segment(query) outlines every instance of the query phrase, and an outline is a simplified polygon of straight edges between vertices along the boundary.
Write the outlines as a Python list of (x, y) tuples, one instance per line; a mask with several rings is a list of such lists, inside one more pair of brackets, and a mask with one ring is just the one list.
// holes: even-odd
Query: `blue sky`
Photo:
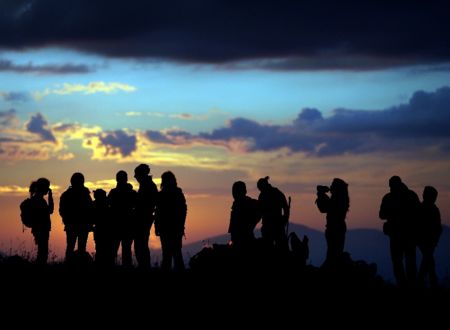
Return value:
[[(407, 101), (416, 90), (432, 91), (449, 83), (447, 70), (438, 70), (441, 66), (423, 66), (405, 67), (373, 71), (278, 71), (258, 69), (236, 69), (218, 65), (182, 64), (155, 60), (144, 63), (133, 60), (103, 59), (97, 56), (59, 49), (46, 49), (38, 51), (3, 53), (0, 59), (13, 62), (16, 66), (25, 65), (33, 66), (75, 64), (92, 68), (92, 72), (65, 75), (34, 72), (29, 73), (3, 72), (0, 87), (1, 91), (22, 92), (32, 98), (32, 93), (56, 88), (64, 83), (83, 84), (99, 81), (124, 83), (137, 88), (131, 93), (118, 92), (112, 97), (104, 94), (80, 95), (50, 95), (37, 102), (21, 102), (21, 115), (44, 110), (47, 116), (54, 121), (68, 120), (95, 124), (99, 122), (107, 129), (129, 127), (159, 129), (179, 125), (179, 120), (171, 119), (168, 115), (184, 114), (207, 115), (211, 121), (207, 125), (218, 125), (226, 119), (241, 116), (269, 122), (283, 122), (293, 119), (302, 108), (317, 108), (326, 116), (336, 108), (378, 110)], [(182, 127), (195, 131), (207, 128), (198, 120), (184, 123)], [(144, 123), (140, 118), (121, 118), (125, 113), (147, 113), (148, 118)], [(15, 107), (12, 103), (3, 101), (4, 107)]]

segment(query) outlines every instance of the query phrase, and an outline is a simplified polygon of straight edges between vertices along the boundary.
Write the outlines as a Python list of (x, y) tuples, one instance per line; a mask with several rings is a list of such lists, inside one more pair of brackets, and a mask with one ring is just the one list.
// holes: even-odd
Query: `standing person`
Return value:
[(162, 174), (161, 179), (161, 189), (158, 194), (158, 198), (155, 215), (155, 232), (160, 237), (162, 249), (162, 270), (170, 270), (172, 266), (172, 258), (174, 263), (174, 270), (184, 270), (185, 267), (182, 255), (182, 239), (185, 229), (185, 223), (187, 211), (187, 207), (185, 197), (182, 190), (177, 185), (177, 181), (175, 176), (172, 172), (168, 171)]
[(136, 203), (136, 192), (128, 181), (128, 176), (126, 172), (121, 170), (116, 173), (116, 180), (117, 184), (115, 188), (111, 189), (108, 195), (108, 201), (112, 218), (114, 230), (114, 239), (115, 243), (114, 250), (115, 251), (114, 255), (117, 256), (120, 245), (122, 245), (122, 266), (129, 268), (132, 267), (132, 252), (131, 247), (133, 242), (134, 214)]
[(386, 221), (383, 226), (383, 231), (390, 239), (390, 251), (392, 262), (394, 275), (399, 286), (414, 285), (416, 277), (416, 245), (417, 217), (420, 210), (420, 202), (416, 193), (411, 190), (404, 184), (399, 176), (392, 176), (389, 181), (390, 192), (383, 197), (379, 213), (379, 218)]
[(442, 232), (441, 216), (439, 209), (435, 204), (438, 196), (438, 192), (433, 186), (425, 186), (423, 193), (423, 201), (420, 207), (420, 215), (418, 223), (418, 245), (422, 255), (422, 259), (419, 270), (418, 279), (420, 284), (424, 285), (427, 274), (428, 275), (431, 287), (438, 287), (438, 281), (435, 268), (434, 251), (437, 245)]
[(245, 249), (249, 247), (253, 244), (255, 239), (254, 232), (255, 227), (261, 218), (258, 205), (258, 201), (248, 196), (247, 193), (246, 184), (241, 181), (236, 181), (232, 187), (232, 193), (234, 200), (231, 210), (230, 221), (228, 232), (231, 236), (231, 240), (234, 246), (238, 249)]
[(95, 256), (95, 261), (98, 266), (103, 267), (113, 267), (115, 262), (114, 247), (114, 240), (113, 223), (111, 219), (111, 212), (108, 203), (106, 191), (102, 189), (93, 190), (94, 197), (92, 214), (94, 226), (94, 237), (96, 253)]
[(261, 230), (262, 238), (270, 248), (275, 247), (284, 250), (288, 249), (286, 230), (290, 212), (286, 197), (278, 188), (274, 187), (268, 182), (269, 178), (267, 175), (267, 177), (258, 179), (257, 186), (260, 191), (258, 202), (262, 217), (262, 225)]
[[(39, 178), (37, 181), (32, 183), (30, 187), (30, 191), (32, 203), (33, 220), (32, 231), (33, 236), (38, 249), (36, 263), (40, 265), (46, 265), (48, 258), (48, 252), (49, 235), (51, 228), (51, 224), (50, 215), (53, 213), (54, 207), (52, 192), (50, 188), (50, 181), (45, 178)], [(48, 194), (48, 203), (44, 198)]]
[(75, 172), (70, 179), (71, 185), (61, 196), (59, 206), (59, 212), (65, 225), (66, 239), (67, 244), (66, 249), (66, 261), (70, 260), (74, 253), (76, 243), (78, 243), (78, 252), (82, 254), (86, 253), (86, 247), (89, 233), (92, 229), (92, 210), (93, 204), (89, 189), (84, 186), (85, 179), (83, 173)]
[(134, 231), (134, 248), (137, 261), (140, 268), (146, 269), (150, 268), (150, 259), (149, 240), (151, 228), (154, 221), (154, 214), (158, 192), (156, 184), (154, 183), (150, 174), (150, 167), (146, 164), (139, 164), (134, 171), (134, 176), (139, 184), (139, 189), (137, 193), (136, 206), (135, 213), (136, 219)]
[[(335, 265), (341, 261), (343, 255), (345, 243), (345, 237), (347, 228), (345, 221), (346, 215), (349, 209), (349, 203), (348, 184), (343, 180), (339, 178), (334, 178), (330, 187), (322, 186), (317, 186), (317, 196), (316, 203), (318, 208), (321, 213), (326, 213), (326, 223), (325, 236), (327, 244), (326, 265)], [(326, 195), (330, 192), (331, 196)]]

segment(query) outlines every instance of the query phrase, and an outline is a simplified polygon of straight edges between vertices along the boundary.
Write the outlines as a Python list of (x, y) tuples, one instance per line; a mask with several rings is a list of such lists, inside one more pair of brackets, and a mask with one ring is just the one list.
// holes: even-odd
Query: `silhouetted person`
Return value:
[(108, 195), (108, 202), (110, 206), (114, 229), (114, 235), (115, 245), (114, 249), (116, 257), (120, 245), (122, 245), (122, 265), (125, 267), (132, 267), (132, 253), (131, 248), (133, 240), (134, 218), (135, 214), (134, 214), (136, 203), (136, 192), (128, 181), (128, 177), (125, 171), (122, 170), (117, 172), (116, 178), (117, 183), (116, 188), (113, 188)]
[[(48, 249), (49, 235), (51, 228), (51, 224), (50, 215), (53, 213), (54, 207), (52, 192), (50, 188), (50, 181), (45, 178), (39, 178), (36, 182), (31, 184), (30, 189), (31, 201), (32, 199), (33, 220), (32, 233), (38, 249), (36, 263), (42, 265), (47, 264), (48, 254)], [(48, 193), (48, 203), (44, 198)]]
[(268, 183), (269, 177), (258, 179), (257, 186), (260, 191), (258, 202), (262, 217), (262, 225), (261, 230), (262, 238), (266, 245), (270, 247), (276, 247), (287, 251), (288, 249), (286, 226), (287, 225), (290, 213), (289, 207), (285, 195), (277, 188)]
[(94, 236), (96, 253), (95, 258), (95, 262), (100, 266), (114, 266), (115, 258), (114, 228), (106, 193), (103, 189), (98, 189), (93, 191), (94, 197), (93, 208), (92, 213), (94, 225)]
[(426, 186), (423, 192), (423, 201), (420, 207), (420, 215), (418, 223), (418, 245), (422, 254), (422, 259), (419, 270), (418, 277), (419, 283), (424, 284), (427, 275), (429, 276), (430, 286), (433, 287), (437, 287), (438, 281), (435, 268), (434, 251), (437, 245), (442, 232), (441, 218), (439, 209), (435, 203), (437, 199), (438, 191), (434, 187)]
[[(420, 202), (416, 193), (409, 189), (398, 176), (394, 176), (389, 179), (390, 192), (383, 197), (379, 213), (380, 219), (386, 220), (383, 229), (384, 233), (390, 237), (390, 251), (392, 260), (394, 275), (399, 286), (404, 286), (408, 284), (413, 285), (416, 277), (416, 245), (417, 219), (419, 210)], [(402, 263), (405, 258), (405, 265)]]
[(247, 191), (245, 183), (241, 181), (236, 181), (232, 187), (232, 193), (234, 200), (231, 210), (230, 221), (228, 232), (231, 236), (231, 240), (235, 248), (248, 248), (253, 244), (255, 239), (254, 232), (255, 227), (260, 220), (261, 216), (258, 205), (258, 201), (246, 195)]
[(139, 184), (139, 189), (137, 193), (136, 207), (135, 211), (136, 219), (134, 231), (134, 248), (137, 261), (140, 268), (150, 268), (150, 257), (149, 242), (150, 232), (154, 219), (154, 215), (157, 197), (158, 197), (158, 192), (156, 184), (154, 183), (150, 174), (150, 167), (145, 164), (139, 164), (134, 171), (134, 176)]
[(162, 270), (170, 270), (172, 266), (172, 258), (174, 263), (174, 270), (184, 270), (184, 263), (182, 255), (182, 238), (184, 234), (187, 209), (186, 201), (182, 190), (178, 187), (175, 175), (172, 172), (168, 171), (162, 174), (161, 179), (161, 189), (158, 194), (158, 198), (155, 215), (155, 233), (160, 236), (162, 251)]
[(61, 195), (59, 207), (59, 212), (62, 218), (65, 228), (67, 245), (66, 248), (66, 261), (69, 261), (74, 252), (76, 243), (78, 242), (78, 252), (82, 254), (86, 253), (86, 247), (89, 233), (92, 229), (92, 201), (89, 189), (84, 186), (84, 177), (82, 173), (76, 172), (71, 176), (71, 186)]
[[(316, 203), (318, 208), (321, 213), (326, 213), (326, 223), (325, 236), (327, 244), (326, 265), (332, 265), (341, 262), (343, 256), (345, 241), (346, 230), (347, 230), (345, 219), (349, 208), (349, 203), (348, 184), (340, 178), (334, 178), (330, 187), (322, 186), (317, 186), (317, 196)], [(327, 192), (331, 192), (331, 196), (327, 196)]]

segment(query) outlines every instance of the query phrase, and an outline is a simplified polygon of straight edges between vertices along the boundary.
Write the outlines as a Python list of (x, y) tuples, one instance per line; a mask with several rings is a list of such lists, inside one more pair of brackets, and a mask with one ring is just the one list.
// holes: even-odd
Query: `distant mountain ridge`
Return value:
[[(389, 251), (389, 238), (380, 231), (373, 229), (351, 229), (347, 231), (345, 247), (345, 251), (349, 252), (353, 260), (363, 260), (369, 263), (373, 263), (377, 264), (378, 274), (387, 280), (393, 281), (393, 277), (392, 268)], [(299, 224), (291, 223), (289, 227), (289, 232), (295, 232), (300, 238), (307, 234), (309, 241), (310, 257), (308, 261), (311, 265), (319, 266), (323, 263), (326, 252), (326, 244), (324, 232), (304, 226)], [(449, 278), (450, 262), (450, 227), (443, 225), (443, 232), (438, 246), (435, 252), (436, 267), (439, 278)], [(229, 234), (211, 237), (203, 240), (188, 244), (183, 247), (183, 253), (187, 262), (191, 257), (197, 253), (204, 247), (214, 244), (226, 244), (229, 239)], [(421, 254), (417, 250), (418, 266), (421, 259)]]

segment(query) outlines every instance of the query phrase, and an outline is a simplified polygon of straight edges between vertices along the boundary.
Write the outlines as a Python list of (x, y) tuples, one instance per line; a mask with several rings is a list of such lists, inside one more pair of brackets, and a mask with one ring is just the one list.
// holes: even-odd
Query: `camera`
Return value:
[(318, 185), (317, 188), (317, 193), (326, 193), (330, 191), (330, 188), (328, 186)]

